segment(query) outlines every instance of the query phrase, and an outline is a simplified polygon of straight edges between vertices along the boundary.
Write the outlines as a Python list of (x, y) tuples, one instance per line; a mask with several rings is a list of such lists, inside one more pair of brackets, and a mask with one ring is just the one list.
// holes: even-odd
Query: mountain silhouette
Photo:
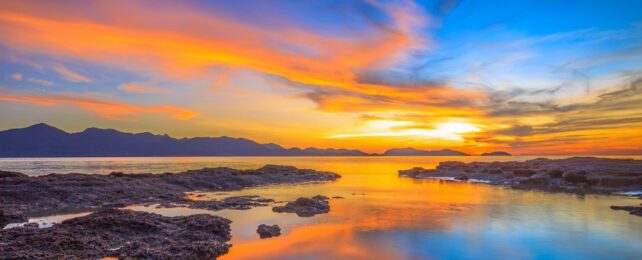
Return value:
[(244, 138), (218, 137), (174, 138), (167, 135), (157, 135), (146, 132), (142, 133), (127, 133), (112, 129), (88, 128), (81, 132), (69, 133), (46, 124), (42, 123), (23, 128), (0, 131), (0, 157), (103, 157), (112, 156), (116, 157), (125, 156), (360, 156), (368, 154), (358, 150), (339, 149), (299, 148), (291, 148), (287, 149), (274, 143), (262, 144)]
[(431, 151), (424, 150), (420, 150), (413, 148), (407, 147), (409, 148), (396, 148), (387, 150), (381, 155), (388, 156), (468, 156), (468, 154), (454, 150), (446, 149)]

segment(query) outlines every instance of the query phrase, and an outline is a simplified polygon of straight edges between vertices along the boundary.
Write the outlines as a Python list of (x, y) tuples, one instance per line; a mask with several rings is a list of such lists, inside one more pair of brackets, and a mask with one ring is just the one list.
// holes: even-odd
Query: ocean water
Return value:
[[(427, 168), (435, 167), (439, 161), (483, 161), (528, 160), (536, 157), (508, 157), (190, 157), (168, 158), (62, 158), (0, 159), (0, 169), (22, 172), (32, 175), (75, 172), (104, 174), (114, 171), (137, 173), (147, 172), (158, 173), (221, 166), (247, 169), (269, 164), (293, 165), (297, 167), (331, 171), (341, 174), (342, 178), (334, 182), (260, 187), (222, 193), (204, 193), (208, 198), (219, 198), (238, 195), (258, 195), (286, 202), (302, 196), (324, 195), (330, 197), (339, 196), (344, 198), (330, 200), (331, 212), (304, 219), (293, 214), (271, 212), (271, 207), (260, 207), (247, 210), (230, 210), (214, 211), (190, 209), (157, 209), (153, 207), (135, 206), (129, 207), (136, 210), (150, 211), (170, 216), (204, 213), (220, 215), (232, 220), (232, 249), (221, 259), (639, 259), (642, 254), (642, 218), (609, 209), (609, 205), (638, 205), (642, 201), (636, 197), (615, 195), (579, 195), (515, 190), (478, 183), (420, 180), (398, 177), (397, 170), (419, 166)], [(282, 236), (260, 240), (255, 230), (259, 224), (279, 224), (282, 229)], [(33, 221), (60, 221), (64, 216), (35, 216)]]

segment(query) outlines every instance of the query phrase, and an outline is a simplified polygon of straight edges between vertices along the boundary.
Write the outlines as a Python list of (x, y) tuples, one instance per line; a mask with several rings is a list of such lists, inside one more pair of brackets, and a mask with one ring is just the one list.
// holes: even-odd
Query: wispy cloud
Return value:
[(26, 103), (42, 106), (49, 106), (68, 105), (80, 108), (94, 113), (103, 118), (113, 120), (136, 120), (136, 115), (153, 113), (166, 115), (173, 119), (182, 120), (192, 119), (197, 114), (187, 109), (178, 107), (165, 105), (148, 107), (141, 106), (115, 101), (101, 99), (94, 97), (75, 95), (60, 95), (62, 94), (44, 96), (40, 95), (8, 94), (0, 92), (0, 101), (4, 101)]
[(85, 83), (92, 82), (90, 79), (78, 73), (72, 71), (61, 65), (56, 65), (51, 69), (62, 76), (67, 80), (73, 82), (81, 82)]
[(46, 80), (41, 79), (37, 79), (29, 77), (29, 78), (26, 79), (27, 81), (38, 84), (43, 86), (47, 86), (47, 87), (55, 85), (54, 84), (54, 82)]
[(13, 74), (9, 77), (12, 77), (10, 78), (17, 81), (21, 81), (23, 79), (23, 75), (20, 73), (17, 73)]
[(130, 93), (145, 94), (153, 94), (162, 93), (162, 90), (161, 90), (157, 88), (144, 85), (143, 85), (139, 83), (125, 83), (127, 84), (122, 84), (118, 86), (118, 89), (122, 91)]

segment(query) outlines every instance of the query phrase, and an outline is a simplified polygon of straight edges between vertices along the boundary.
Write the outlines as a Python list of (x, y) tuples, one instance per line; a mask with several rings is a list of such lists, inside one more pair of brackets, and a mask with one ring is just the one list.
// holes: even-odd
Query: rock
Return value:
[(610, 206), (611, 209), (616, 210), (623, 210), (629, 212), (629, 214), (640, 216), (642, 216), (642, 203), (641, 206)]
[(277, 225), (270, 225), (262, 224), (258, 226), (257, 231), (261, 239), (279, 236), (281, 231), (280, 227)]
[(279, 206), (273, 207), (272, 211), (281, 213), (283, 212), (292, 213), (296, 213), (300, 217), (310, 217), (319, 214), (328, 213), (330, 209), (327, 197), (319, 195), (310, 198), (306, 198), (302, 197), (292, 202), (287, 203), (285, 206)]
[(400, 170), (400, 176), (415, 178), (463, 178), (463, 174), (471, 179), (483, 180), (492, 185), (505, 185), (515, 188), (537, 189), (553, 191), (565, 191), (575, 193), (608, 193), (635, 190), (642, 190), (642, 160), (583, 157), (576, 157), (564, 159), (549, 159), (541, 158), (524, 161), (500, 162), (474, 162), (468, 163), (447, 161), (441, 163), (434, 169), (426, 169), (417, 167), (410, 170)]
[(463, 169), (467, 167), (467, 164), (462, 162), (454, 161), (449, 161), (445, 162), (440, 162), (436, 169), (447, 170), (452, 170)]
[(581, 183), (585, 183), (587, 180), (586, 176), (568, 172), (563, 174), (563, 179), (567, 182), (575, 184)]
[(82, 217), (67, 220), (48, 228), (17, 227), (0, 231), (0, 244), (4, 247), (0, 252), (0, 258), (7, 259), (27, 258), (32, 259), (97, 259), (105, 257), (115, 257), (123, 259), (212, 259), (227, 252), (230, 246), (227, 242), (231, 239), (230, 230), (230, 221), (220, 217), (205, 214), (176, 217), (166, 217), (156, 214), (127, 210), (107, 209)]
[(263, 198), (253, 195), (249, 196), (234, 196), (225, 198), (222, 200), (185, 200), (177, 203), (175, 202), (162, 203), (157, 206), (157, 208), (173, 208), (177, 207), (186, 206), (189, 208), (202, 209), (216, 210), (227, 209), (246, 210), (250, 209), (254, 207), (258, 207), (267, 206), (275, 200), (267, 198)]
[(20, 177), (27, 177), (27, 175), (21, 173), (15, 172), (4, 171), (0, 170), (0, 178)]
[(30, 222), (26, 224), (25, 223), (24, 227), (29, 228), (38, 228), (39, 226), (39, 224), (35, 222)]
[(456, 180), (460, 180), (465, 181), (469, 179), (469, 177), (468, 176), (464, 174), (459, 174), (461, 175), (456, 175), (458, 176), (454, 177)]
[(536, 172), (532, 170), (522, 169), (515, 169), (517, 170), (513, 170), (513, 174), (516, 176), (529, 177), (535, 174), (536, 174)]
[(550, 181), (548, 177), (540, 176), (536, 176), (534, 175), (533, 177), (520, 179), (518, 185), (519, 185), (523, 188), (543, 188), (549, 185)]
[(562, 170), (558, 169), (554, 169), (550, 171), (549, 170), (548, 175), (552, 178), (562, 178), (564, 173)]
[(414, 177), (419, 174), (424, 173), (425, 173), (426, 170), (424, 168), (420, 167), (414, 167), (414, 168), (406, 170), (399, 170), (398, 172), (400, 176), (403, 176)]
[(119, 207), (136, 204), (189, 204), (194, 207), (214, 209), (229, 208), (244, 209), (254, 206), (265, 206), (269, 201), (262, 201), (256, 198), (252, 199), (244, 198), (229, 199), (221, 202), (193, 202), (186, 199), (186, 193), (197, 190), (204, 191), (213, 191), (234, 190), (249, 187), (265, 185), (337, 180), (340, 176), (334, 173), (303, 169), (287, 166), (267, 165), (255, 170), (239, 170), (223, 167), (187, 171), (175, 174), (126, 174), (118, 171), (107, 175), (85, 174), (53, 174), (31, 177), (18, 173), (2, 172), (0, 182), (0, 224), (26, 218), (24, 214), (32, 212), (65, 209), (78, 209), (115, 206)]
[(28, 220), (27, 216), (22, 212), (18, 210), (14, 210), (13, 212), (7, 212), (9, 211), (1, 208), (6, 205), (4, 204), (0, 204), (0, 228), (4, 227), (7, 224), (12, 223), (16, 223), (27, 222)]
[(490, 169), (485, 173), (492, 174), (503, 174), (503, 171), (500, 169)]

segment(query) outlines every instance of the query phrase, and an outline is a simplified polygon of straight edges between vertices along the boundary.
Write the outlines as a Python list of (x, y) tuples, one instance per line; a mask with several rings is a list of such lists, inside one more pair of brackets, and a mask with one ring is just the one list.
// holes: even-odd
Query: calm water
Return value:
[[(433, 167), (440, 161), (526, 160), (533, 157), (251, 157), (200, 157), (196, 158), (76, 158), (54, 159), (0, 159), (0, 169), (17, 171), (35, 175), (56, 172), (108, 173), (112, 171), (137, 172), (162, 172), (219, 166), (238, 168), (256, 168), (268, 163), (289, 165), (337, 172), (344, 177), (332, 183), (275, 186), (249, 189), (221, 194), (213, 193), (207, 195), (215, 198), (236, 195), (260, 195), (278, 200), (291, 200), (298, 197), (316, 195), (341, 196), (345, 199), (331, 199), (331, 213), (308, 218), (300, 218), (293, 214), (272, 213), (270, 206), (243, 211), (235, 210), (212, 211), (183, 209), (159, 209), (140, 207), (131, 207), (138, 210), (152, 211), (166, 215), (181, 215), (199, 213), (210, 213), (220, 215), (232, 220), (233, 248), (223, 259), (338, 259), (477, 259), (482, 258), (497, 259), (639, 259), (642, 254), (642, 217), (632, 216), (625, 212), (609, 210), (610, 205), (638, 205), (641, 201), (634, 197), (589, 195), (584, 198), (568, 194), (518, 191), (481, 184), (445, 182), (433, 180), (417, 180), (397, 177), (397, 170), (416, 166)], [(261, 240), (256, 233), (256, 226), (263, 224), (279, 224), (283, 230), (280, 237)]]

